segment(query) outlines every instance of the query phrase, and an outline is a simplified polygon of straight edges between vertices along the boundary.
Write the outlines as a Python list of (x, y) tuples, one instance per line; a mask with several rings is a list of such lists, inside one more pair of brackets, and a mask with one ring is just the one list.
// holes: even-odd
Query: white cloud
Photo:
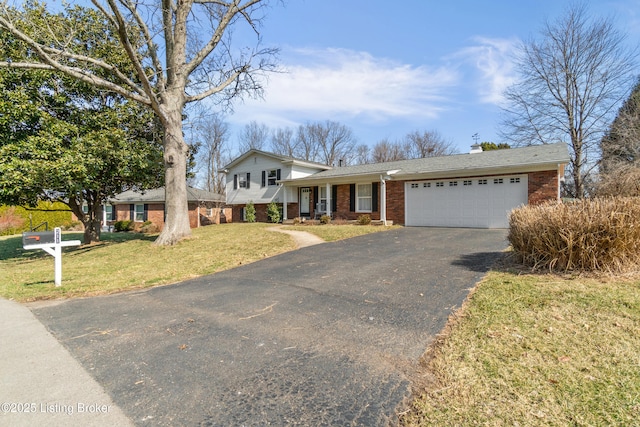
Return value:
[(497, 39), (477, 37), (473, 40), (477, 43), (455, 53), (452, 57), (465, 63), (472, 65), (479, 74), (478, 78), (475, 82), (475, 88), (481, 102), (500, 105), (503, 101), (503, 94), (506, 88), (516, 81), (516, 74), (513, 59), (519, 43), (518, 39)]
[(331, 119), (340, 121), (344, 119), (357, 119), (375, 122), (382, 122), (393, 119), (404, 118), (433, 119), (448, 106), (446, 90), (458, 82), (457, 72), (442, 67), (414, 66), (382, 58), (377, 58), (365, 52), (359, 52), (343, 49), (297, 49), (283, 52), (286, 57), (283, 62), (284, 73), (270, 74), (264, 100), (248, 100), (237, 106), (231, 120), (240, 123), (252, 120), (267, 122), (271, 126), (290, 126), (297, 122)]

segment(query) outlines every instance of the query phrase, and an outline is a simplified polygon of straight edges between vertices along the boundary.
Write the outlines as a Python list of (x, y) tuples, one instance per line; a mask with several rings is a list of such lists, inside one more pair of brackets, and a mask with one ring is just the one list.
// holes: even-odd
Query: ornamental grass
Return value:
[(511, 212), (509, 219), (509, 232), (508, 239), (518, 260), (536, 269), (546, 269), (558, 271), (625, 273), (640, 270), (640, 197), (612, 197), (606, 198), (585, 199), (566, 203), (550, 203), (519, 208)]

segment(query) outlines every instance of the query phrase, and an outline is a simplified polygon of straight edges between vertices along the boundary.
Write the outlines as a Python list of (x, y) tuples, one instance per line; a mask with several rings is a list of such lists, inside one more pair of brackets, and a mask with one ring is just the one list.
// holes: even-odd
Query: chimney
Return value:
[(480, 153), (483, 152), (482, 146), (479, 144), (476, 143), (471, 146), (470, 154)]

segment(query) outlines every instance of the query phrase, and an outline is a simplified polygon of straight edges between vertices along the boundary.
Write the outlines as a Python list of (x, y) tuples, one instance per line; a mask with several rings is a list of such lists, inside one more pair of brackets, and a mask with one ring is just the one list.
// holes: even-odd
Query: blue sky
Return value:
[[(371, 146), (383, 139), (398, 140), (411, 131), (436, 130), (462, 152), (467, 152), (473, 141), (472, 135), (478, 133), (480, 141), (501, 142), (497, 130), (501, 115), (502, 91), (517, 78), (511, 62), (518, 43), (536, 36), (545, 19), (555, 20), (569, 4), (571, 0), (397, 0), (286, 0), (285, 5), (275, 4), (271, 7), (261, 29), (263, 45), (281, 48), (279, 65), (286, 72), (270, 75), (263, 100), (246, 100), (235, 103), (235, 112), (226, 118), (235, 133), (253, 119), (270, 127), (295, 127), (309, 121), (333, 120), (349, 126), (359, 141)], [(640, 0), (597, 0), (588, 4), (591, 15), (611, 17), (619, 29), (627, 34), (629, 43), (636, 44), (640, 41)], [(230, 142), (235, 145), (238, 139), (234, 133)]]

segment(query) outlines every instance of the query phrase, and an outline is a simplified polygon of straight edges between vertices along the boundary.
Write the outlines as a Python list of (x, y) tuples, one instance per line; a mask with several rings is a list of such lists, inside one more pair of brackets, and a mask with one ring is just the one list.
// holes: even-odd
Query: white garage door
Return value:
[(469, 178), (470, 179), (414, 181), (405, 183), (405, 225), (412, 226), (468, 227), (475, 228), (508, 228), (508, 212), (514, 208), (527, 203), (528, 198), (527, 175), (514, 175), (510, 176)]

